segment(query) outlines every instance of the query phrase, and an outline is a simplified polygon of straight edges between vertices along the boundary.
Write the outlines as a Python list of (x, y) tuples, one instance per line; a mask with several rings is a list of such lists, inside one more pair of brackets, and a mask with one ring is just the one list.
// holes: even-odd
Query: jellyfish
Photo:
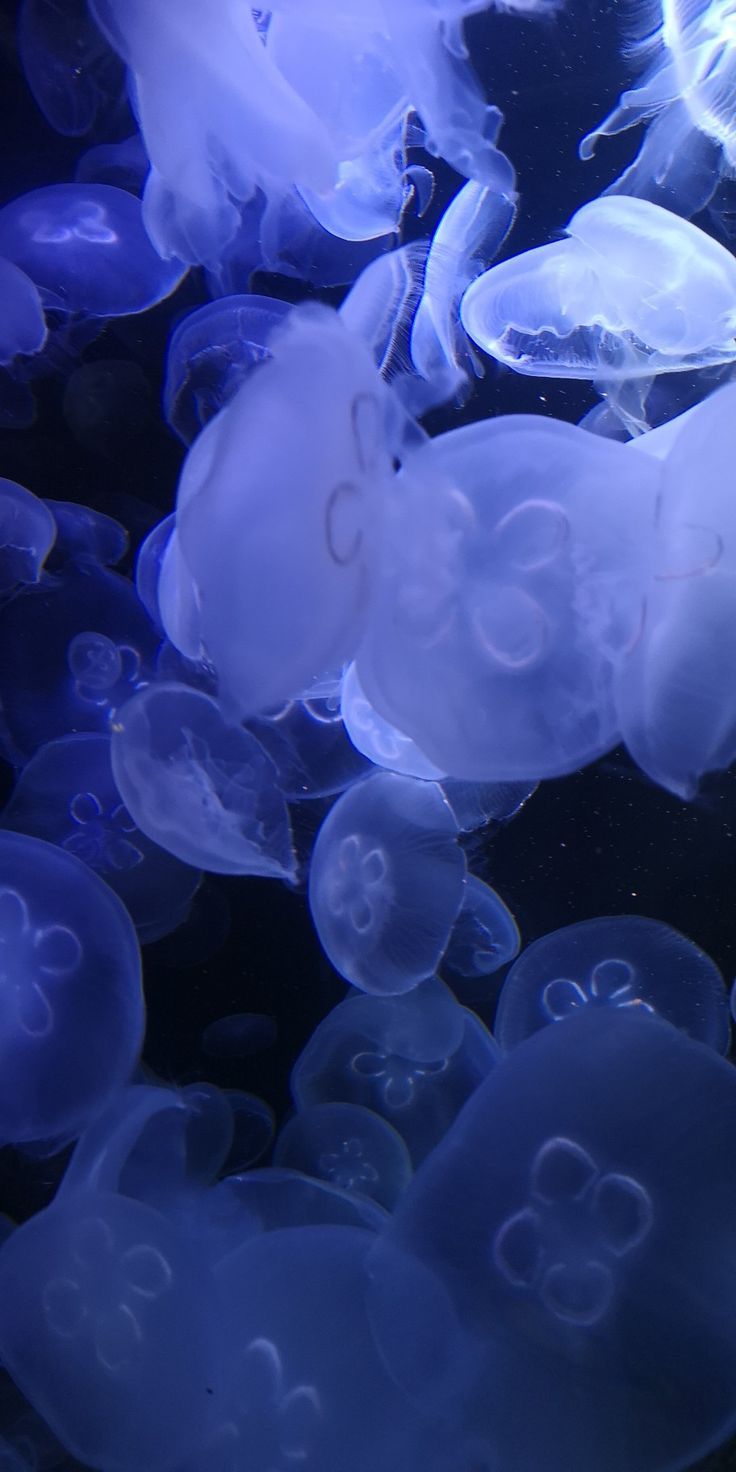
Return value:
[(380, 716), (371, 706), (362, 689), (355, 664), (351, 662), (344, 675), (341, 694), (341, 710), (346, 729), (354, 746), (376, 765), (404, 775), (432, 780), (440, 779), (444, 774), (423, 754), (412, 740)]
[(41, 296), (33, 280), (11, 260), (0, 257), (0, 366), (12, 365), (18, 355), (31, 356), (41, 352), (47, 341), (47, 327)]
[(492, 887), (476, 876), (468, 875), (462, 907), (455, 924), (442, 964), (443, 971), (453, 979), (468, 980), (491, 975), (514, 959), (521, 947), (519, 930), (513, 915), (501, 897)]
[(278, 299), (251, 294), (222, 297), (188, 314), (177, 326), (169, 342), (163, 400), (165, 418), (185, 445), (190, 445), (199, 431), (235, 394), (254, 366), (270, 357), (266, 343), (274, 328), (283, 322), (290, 309), (289, 304)]
[(113, 317), (143, 312), (175, 291), (187, 269), (179, 260), (162, 261), (150, 243), (143, 225), (140, 202), (125, 190), (102, 184), (53, 184), (21, 196), (0, 208), (0, 253), (22, 270), (37, 286), (43, 306), (65, 313), (83, 313), (96, 317)]
[(296, 871), (288, 812), (271, 760), (252, 734), (237, 725), (228, 725), (216, 701), (201, 692), (176, 684), (153, 684), (144, 689), (117, 712), (112, 734), (111, 757), (113, 775), (122, 800), (135, 823), (151, 840), (186, 864), (220, 873), (251, 874), (293, 879)]
[(685, 936), (661, 922), (640, 916), (620, 915), (592, 919), (559, 929), (530, 944), (511, 968), (500, 993), (493, 1032), (502, 1049), (512, 1048), (541, 1028), (564, 1019), (580, 1009), (625, 1009), (635, 1015), (656, 1014), (697, 1040), (724, 1054), (730, 1042), (727, 992), (720, 972), (710, 957)]
[(298, 1111), (324, 1103), (342, 1101), (365, 1106), (386, 1119), (403, 1138), (415, 1168), (427, 1157), (447, 1132), (461, 1107), (501, 1059), (498, 1047), (477, 1016), (463, 1008), (436, 977), (419, 984), (413, 991), (397, 996), (352, 996), (337, 1006), (320, 1023), (297, 1060), (291, 1075), (291, 1091)]
[(333, 806), (317, 836), (309, 872), (309, 906), (319, 939), (332, 964), (347, 980), (364, 991), (389, 995), (408, 991), (434, 973), (462, 903), (466, 873), (465, 857), (457, 842), (458, 828), (439, 790), (432, 784), (390, 773), (379, 773), (350, 788)]
[(39, 581), (45, 561), (56, 539), (57, 527), (53, 516), (45, 503), (24, 487), (11, 480), (0, 478), (0, 595), (9, 592), (20, 584), (34, 584)]
[(651, 557), (659, 468), (654, 460), (557, 420), (517, 415), (483, 421), (436, 437), (407, 457), (387, 507), (384, 558), (379, 569), (366, 632), (356, 655), (357, 674), (370, 704), (450, 777), (478, 781), (525, 783), (575, 770), (616, 744), (620, 724), (612, 693), (615, 663), (638, 638)]
[(267, 1232), (323, 1225), (351, 1227), (374, 1233), (381, 1232), (389, 1217), (388, 1211), (369, 1195), (344, 1189), (326, 1180), (280, 1166), (258, 1167), (227, 1176), (214, 1185), (203, 1200), (206, 1217), (207, 1246), (211, 1261), (217, 1262), (242, 1245), (245, 1240)]
[(81, 563), (90, 562), (105, 566), (115, 566), (126, 554), (129, 540), (126, 528), (118, 521), (108, 514), (81, 504), (55, 499), (46, 499), (45, 504), (53, 516), (56, 526), (56, 534), (50, 560), (51, 571), (57, 571), (68, 562)]
[(144, 944), (167, 934), (183, 919), (201, 880), (201, 872), (182, 863), (142, 833), (123, 804), (112, 774), (109, 734), (79, 733), (57, 739), (39, 748), (24, 768), (0, 818), (2, 827), (56, 844), (99, 874), (124, 903)]
[[(736, 1203), (736, 1172), (729, 1146), (736, 1124), (736, 1082), (730, 1063), (659, 1018), (623, 1008), (585, 1008), (559, 1026), (546, 1027), (512, 1052), (471, 1097), (445, 1138), (417, 1173), (369, 1258), (372, 1288), (367, 1305), (382, 1356), (393, 1374), (401, 1374), (405, 1328), (381, 1279), (396, 1280), (395, 1262), (418, 1262), (446, 1289), (461, 1333), (453, 1361), (460, 1384), (428, 1360), (423, 1385), (424, 1405), (463, 1404), (463, 1427), (485, 1445), (492, 1463), (534, 1467), (541, 1459), (550, 1472), (584, 1465), (593, 1445), (601, 1472), (681, 1467), (692, 1464), (732, 1433), (736, 1422), (736, 1336), (728, 1268)], [(713, 1253), (713, 1222), (718, 1222), (720, 1251)]]
[(84, 449), (113, 461), (132, 458), (150, 438), (156, 422), (156, 404), (151, 384), (140, 366), (122, 359), (99, 359), (94, 362), (82, 364), (70, 376), (65, 387), (63, 405), (65, 418), (75, 438)]
[(338, 794), (372, 771), (372, 763), (355, 745), (334, 699), (317, 697), (287, 702), (278, 710), (249, 722), (249, 727), (276, 765), (280, 787), (288, 801), (301, 801)]
[(101, 122), (108, 123), (118, 109), (122, 112), (124, 75), (119, 59), (106, 43), (90, 15), (85, 0), (72, 0), (61, 9), (54, 0), (22, 0), (18, 13), (16, 35), (19, 55), (26, 81), (40, 110), (51, 127), (66, 137), (81, 137)]
[(202, 1049), (209, 1056), (216, 1059), (242, 1059), (266, 1050), (274, 1046), (277, 1036), (277, 1027), (275, 1019), (267, 1014), (241, 1012), (225, 1015), (208, 1024), (202, 1035)]
[(736, 271), (731, 253), (694, 225), (644, 199), (612, 194), (581, 207), (566, 226), (567, 238), (508, 260), (473, 281), (462, 298), (461, 315), (466, 332), (482, 349), (516, 371), (527, 374), (610, 381), (626, 380), (734, 361), (736, 317), (733, 306)]
[(178, 554), (181, 566), (172, 568), (172, 582), (185, 599), (184, 638), (162, 608), (169, 638), (189, 655), (202, 647), (219, 675), (221, 698), (242, 717), (256, 715), (302, 693), (316, 676), (352, 655), (363, 627), (381, 514), (383, 488), (392, 473), (388, 419), (388, 395), (363, 344), (346, 330), (337, 314), (324, 307), (310, 306), (291, 313), (283, 330), (271, 338), (272, 358), (251, 375), (225, 409), (201, 433), (189, 451), (178, 489), (176, 543), (170, 541), (166, 561)]
[(0, 836), (0, 1139), (8, 1143), (41, 1140), (78, 1132), (125, 1082), (135, 1065), (142, 1040), (144, 1020), (139, 948), (133, 925), (120, 900), (101, 879), (73, 855), (38, 839), (5, 831)]
[(369, 1195), (390, 1212), (407, 1187), (411, 1174), (411, 1163), (405, 1143), (396, 1129), (385, 1118), (359, 1104), (326, 1102), (302, 1109), (287, 1122), (276, 1141), (273, 1164), (326, 1180), (343, 1190)]

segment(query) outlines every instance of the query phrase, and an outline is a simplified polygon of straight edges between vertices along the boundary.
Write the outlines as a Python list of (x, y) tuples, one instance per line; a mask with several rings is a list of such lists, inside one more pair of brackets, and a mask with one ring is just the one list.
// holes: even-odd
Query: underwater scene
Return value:
[(272, 0), (1, 0), (0, 207), (0, 1472), (736, 1472), (736, 439), (736, 0)]

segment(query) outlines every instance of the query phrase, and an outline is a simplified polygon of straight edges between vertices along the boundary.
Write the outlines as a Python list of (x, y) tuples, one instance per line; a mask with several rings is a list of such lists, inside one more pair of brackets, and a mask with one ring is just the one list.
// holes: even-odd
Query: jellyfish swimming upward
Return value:
[(736, 4), (721, 0), (310, 0), (18, 0), (0, 46), (6, 125), (0, 177), (0, 1472), (736, 1472), (736, 478)]

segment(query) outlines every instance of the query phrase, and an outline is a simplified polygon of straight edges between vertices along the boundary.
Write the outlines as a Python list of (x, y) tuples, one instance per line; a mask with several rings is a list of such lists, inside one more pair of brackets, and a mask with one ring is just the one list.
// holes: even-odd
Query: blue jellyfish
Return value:
[(354, 745), (334, 698), (315, 697), (288, 702), (278, 710), (250, 722), (249, 727), (272, 758), (277, 770), (279, 786), (290, 802), (338, 794), (372, 770), (371, 763)]
[(80, 733), (57, 739), (39, 748), (24, 768), (0, 819), (3, 827), (54, 843), (98, 873), (123, 901), (144, 944), (165, 935), (183, 919), (202, 877), (198, 869), (189, 867), (155, 844), (137, 827), (123, 803), (112, 774), (109, 734)]
[(314, 847), (309, 876), (309, 907), (321, 943), (333, 965), (349, 982), (365, 991), (387, 994), (406, 992), (434, 973), (462, 903), (466, 872), (465, 857), (457, 843), (458, 830), (447, 804), (434, 784), (382, 772), (352, 787), (337, 801), (321, 827)]
[(11, 480), (0, 478), (0, 594), (5, 594), (20, 584), (34, 584), (38, 582), (45, 562), (57, 536), (56, 522), (47, 505), (24, 487)]
[(123, 802), (135, 823), (151, 840), (187, 864), (220, 873), (253, 874), (293, 880), (296, 870), (287, 805), (277, 784), (274, 765), (255, 737), (238, 725), (228, 725), (218, 704), (206, 694), (182, 685), (157, 684), (147, 686), (117, 712), (112, 733), (111, 755), (113, 776)]
[(1, 314), (0, 337), (0, 365), (10, 365), (18, 355), (34, 355), (41, 352), (47, 340), (47, 327), (42, 301), (37, 287), (29, 276), (10, 260), (0, 258), (0, 302)]
[(516, 920), (501, 897), (492, 887), (476, 876), (468, 875), (462, 906), (442, 962), (442, 971), (453, 979), (468, 980), (492, 974), (514, 959), (520, 950), (521, 940)]
[(513, 1047), (544, 1026), (564, 1019), (580, 1009), (623, 1008), (636, 1014), (657, 1014), (701, 1042), (725, 1053), (730, 1039), (727, 995), (722, 975), (710, 957), (685, 936), (661, 922), (639, 916), (619, 915), (592, 919), (561, 928), (531, 943), (511, 968), (500, 993), (493, 1033), (504, 1050)]
[[(423, 1390), (426, 1405), (463, 1404), (463, 1426), (485, 1449), (485, 1465), (544, 1466), (551, 1472), (585, 1465), (594, 1445), (596, 1466), (607, 1472), (679, 1468), (696, 1462), (736, 1428), (734, 1303), (728, 1269), (736, 1208), (736, 1166), (729, 1146), (736, 1126), (736, 1081), (731, 1065), (659, 1018), (622, 1009), (586, 1008), (559, 1027), (547, 1027), (523, 1044), (482, 1084), (408, 1189), (369, 1262), (377, 1302), (369, 1311), (384, 1361), (399, 1375), (406, 1330), (390, 1294), (381, 1290), (382, 1271), (391, 1286), (397, 1274), (392, 1260), (419, 1262), (448, 1293), (461, 1334), (453, 1364), (459, 1385), (428, 1360)], [(721, 1250), (712, 1251), (715, 1222)]]
[(274, 1164), (325, 1180), (343, 1190), (370, 1196), (388, 1210), (392, 1210), (408, 1185), (412, 1171), (408, 1150), (400, 1134), (385, 1118), (362, 1105), (337, 1102), (326, 1102), (307, 1107), (292, 1117), (278, 1136), (274, 1150)]
[(135, 1064), (142, 1039), (144, 1020), (139, 948), (132, 922), (119, 899), (98, 876), (70, 853), (34, 838), (4, 831), (0, 836), (0, 1136), (6, 1143), (40, 1140), (78, 1132), (127, 1080)]
[(277, 1027), (275, 1019), (267, 1014), (240, 1012), (220, 1017), (205, 1027), (202, 1037), (202, 1049), (209, 1056), (216, 1059), (242, 1059), (274, 1047), (277, 1037)]
[(291, 305), (278, 299), (250, 294), (226, 296), (197, 309), (179, 322), (169, 341), (163, 399), (164, 417), (185, 445), (190, 445), (199, 431), (233, 396), (254, 366), (268, 358), (268, 338), (275, 327), (282, 323)]
[(19, 55), (26, 81), (39, 108), (50, 125), (68, 138), (82, 136), (102, 121), (107, 123), (121, 105), (125, 76), (119, 59), (107, 44), (91, 17), (85, 0), (72, 0), (61, 7), (53, 0), (21, 0), (18, 13), (16, 36)]
[(44, 306), (66, 313), (84, 313), (98, 317), (113, 317), (143, 312), (172, 293), (180, 282), (187, 268), (178, 261), (162, 261), (152, 246), (143, 226), (140, 201), (123, 189), (101, 184), (54, 184), (19, 197), (0, 209), (0, 256), (6, 256), (36, 284)]

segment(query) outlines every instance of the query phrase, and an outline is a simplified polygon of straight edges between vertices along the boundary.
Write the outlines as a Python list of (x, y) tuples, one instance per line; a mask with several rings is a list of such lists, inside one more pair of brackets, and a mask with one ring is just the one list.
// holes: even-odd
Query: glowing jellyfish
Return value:
[(729, 1042), (728, 1000), (723, 978), (711, 958), (685, 936), (661, 922), (638, 916), (623, 915), (591, 919), (554, 931), (529, 945), (508, 973), (499, 998), (493, 1032), (502, 1048), (512, 1048), (543, 1026), (561, 1021), (580, 1009), (626, 1009), (637, 1015), (655, 1014), (720, 1052), (725, 1052)]
[(518, 954), (521, 944), (519, 930), (514, 917), (501, 897), (493, 888), (476, 876), (469, 875), (461, 909), (442, 963), (443, 971), (454, 979), (469, 980), (492, 974), (511, 961)]
[(44, 841), (4, 831), (0, 837), (0, 1136), (7, 1142), (33, 1141), (78, 1132), (126, 1081), (135, 1064), (142, 1039), (144, 1020), (139, 948), (131, 920), (117, 896), (77, 858)]
[(457, 826), (439, 790), (432, 784), (384, 772), (355, 785), (337, 801), (320, 829), (313, 853), (309, 878), (310, 911), (322, 945), (337, 971), (364, 991), (391, 994), (408, 991), (435, 972), (462, 902), (466, 871), (465, 858), (457, 843)]
[(237, 725), (228, 725), (217, 703), (205, 694), (181, 685), (150, 685), (116, 714), (111, 750), (112, 770), (121, 798), (138, 827), (156, 843), (188, 864), (215, 872), (293, 878), (296, 870), (288, 813), (272, 761), (252, 735)]
[[(464, 1343), (454, 1357), (462, 1384), (446, 1389), (440, 1367), (428, 1363), (423, 1390), (426, 1405), (460, 1395), (465, 1430), (474, 1432), (492, 1460), (559, 1471), (583, 1464), (593, 1444), (601, 1472), (679, 1467), (695, 1462), (731, 1434), (736, 1423), (736, 1338), (732, 1287), (728, 1271), (736, 1207), (736, 1168), (728, 1145), (736, 1127), (736, 1082), (730, 1063), (657, 1018), (621, 1009), (587, 1008), (560, 1026), (547, 1027), (516, 1050), (476, 1091), (441, 1144), (417, 1174), (371, 1256), (371, 1281), (380, 1287), (384, 1251), (390, 1283), (393, 1259), (417, 1261), (447, 1288)], [(400, 1375), (403, 1327), (389, 1293), (368, 1307), (385, 1361)], [(719, 1222), (723, 1252), (712, 1252), (713, 1222)]]
[(290, 305), (277, 299), (250, 294), (224, 297), (191, 312), (178, 324), (169, 342), (163, 400), (165, 418), (186, 446), (191, 444), (199, 431), (234, 395), (253, 367), (269, 357), (267, 342), (271, 332), (288, 316)]
[(53, 184), (15, 199), (0, 210), (0, 253), (20, 267), (38, 288), (44, 305), (66, 313), (82, 312), (103, 318), (142, 312), (169, 295), (181, 281), (186, 269), (179, 261), (163, 262), (152, 246), (143, 226), (140, 201), (128, 192), (108, 185)]
[(736, 265), (729, 251), (691, 223), (646, 200), (612, 194), (583, 206), (566, 226), (567, 238), (508, 259), (471, 283), (462, 300), (461, 315), (466, 332), (483, 350), (516, 371), (527, 374), (613, 381), (731, 362), (736, 356), (736, 310), (733, 305), (736, 284)]
[(6, 593), (19, 584), (34, 584), (39, 580), (44, 563), (56, 539), (57, 531), (55, 520), (46, 504), (24, 487), (11, 480), (0, 478), (0, 593)]
[(369, 1196), (390, 1211), (408, 1185), (411, 1174), (411, 1163), (405, 1143), (398, 1132), (386, 1119), (361, 1105), (329, 1102), (305, 1108), (289, 1120), (276, 1141), (273, 1164), (325, 1180), (341, 1189)]
[(19, 355), (32, 355), (41, 351), (47, 341), (47, 330), (42, 301), (37, 287), (28, 275), (11, 261), (0, 258), (0, 302), (1, 314), (0, 337), (0, 365), (9, 365)]

